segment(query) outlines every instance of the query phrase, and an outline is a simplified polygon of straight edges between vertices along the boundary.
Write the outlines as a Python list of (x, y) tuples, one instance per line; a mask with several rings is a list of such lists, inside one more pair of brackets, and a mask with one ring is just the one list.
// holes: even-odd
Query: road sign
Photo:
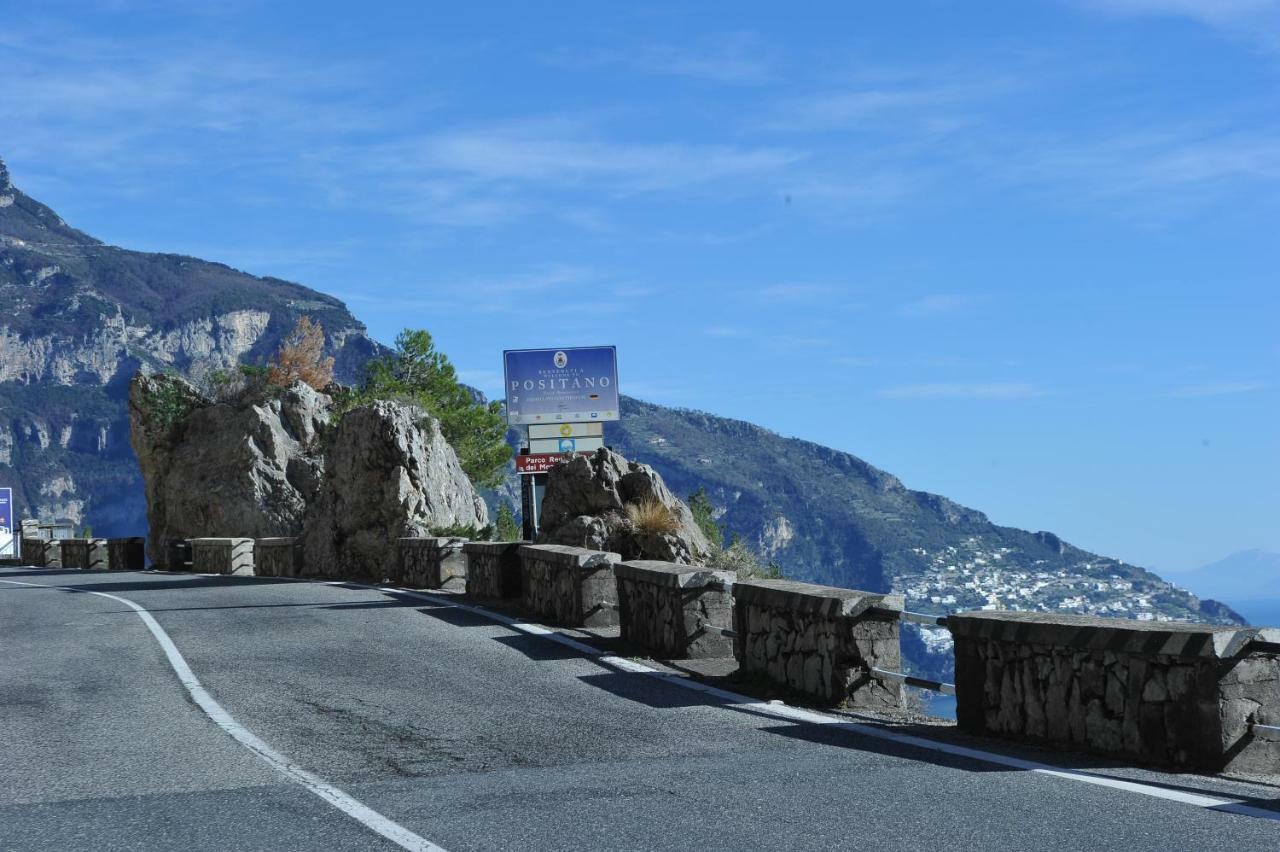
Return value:
[(595, 438), (584, 437), (580, 438), (561, 438), (531, 439), (529, 443), (530, 453), (539, 454), (555, 453), (560, 454), (579, 452), (592, 452), (603, 447), (603, 438)]
[(528, 427), (530, 439), (598, 437), (603, 437), (603, 422), (587, 422), (585, 423), (562, 423), (532, 424)]
[(619, 400), (617, 384), (616, 347), (605, 346), (557, 349), (509, 350), (504, 352), (504, 369), (508, 422), (513, 425), (604, 422), (619, 420)]
[(556, 464), (565, 459), (565, 455), (560, 453), (538, 453), (534, 454), (520, 455), (515, 456), (516, 472), (521, 475), (530, 475), (545, 474)]
[(12, 488), (0, 488), (0, 558), (13, 558), (18, 556), (14, 516)]

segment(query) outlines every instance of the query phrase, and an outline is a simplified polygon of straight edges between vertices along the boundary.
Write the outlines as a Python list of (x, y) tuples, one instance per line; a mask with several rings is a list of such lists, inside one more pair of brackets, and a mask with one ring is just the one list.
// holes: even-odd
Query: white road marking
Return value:
[(138, 615), (161, 647), (174, 671), (195, 702), (211, 720), (238, 742), (284, 775), (331, 805), (402, 848), (414, 852), (445, 852), (443, 848), (423, 838), (385, 816), (373, 810), (336, 787), (298, 766), (275, 750), (238, 722), (219, 704), (206, 691), (166, 632), (145, 608), (127, 599), (106, 593), (78, 589), (73, 586), (54, 586), (0, 579), (7, 584), (60, 590), (103, 597), (127, 605)]
[(1247, 804), (1243, 801), (1169, 789), (1154, 785), (1062, 768), (1016, 757), (897, 732), (877, 726), (857, 723), (780, 702), (765, 702), (691, 679), (660, 671), (633, 660), (610, 655), (541, 624), (527, 622), (479, 607), (455, 602), (438, 596), (388, 587), (338, 581), (323, 583), (332, 586), (353, 586), (422, 599), (438, 605), (461, 609), (502, 624), (514, 630), (562, 644), (595, 658), (601, 664), (627, 672), (654, 677), (672, 685), (709, 695), (750, 713), (780, 720), (822, 726), (914, 747), (1069, 780), (1129, 792), (1203, 808), (1276, 821), (1280, 821), (1280, 812)]
[[(279, 580), (339, 587), (359, 588), (416, 598), (438, 605), (467, 611), (527, 635), (538, 636), (574, 649), (608, 667), (656, 678), (671, 685), (709, 695), (750, 713), (780, 720), (821, 726), (928, 750), (1064, 779), (1219, 811), (1280, 822), (1280, 812), (1250, 805), (1239, 799), (1224, 798), (1169, 789), (1160, 786), (1067, 769), (1011, 756), (891, 731), (875, 725), (861, 724), (779, 702), (765, 702), (691, 679), (660, 671), (633, 660), (610, 655), (547, 626), (525, 621), (477, 606), (459, 603), (442, 597), (404, 589), (347, 581), (321, 581), (298, 578), (273, 578)], [(407, 848), (439, 849), (431, 844)], [(138, 609), (132, 602), (114, 598)], [(150, 619), (144, 609), (138, 614)]]

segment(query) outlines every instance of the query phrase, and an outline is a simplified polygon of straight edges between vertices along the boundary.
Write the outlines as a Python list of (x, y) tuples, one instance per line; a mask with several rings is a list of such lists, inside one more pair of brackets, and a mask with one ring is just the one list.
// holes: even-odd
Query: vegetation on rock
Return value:
[(285, 387), (292, 385), (295, 381), (301, 381), (322, 393), (334, 380), (334, 357), (324, 355), (325, 339), (323, 327), (304, 314), (298, 320), (292, 332), (285, 337), (267, 371), (267, 380), (270, 384)]
[(626, 514), (638, 532), (653, 535), (671, 534), (679, 531), (680, 527), (679, 522), (667, 506), (655, 499), (647, 499), (637, 503), (630, 503), (626, 505)]
[(505, 438), (507, 428), (500, 402), (485, 403), (477, 399), (471, 390), (459, 382), (455, 369), (447, 357), (436, 349), (428, 331), (406, 329), (396, 337), (394, 352), (373, 359), (367, 364), (365, 381), (360, 388), (341, 394), (336, 402), (343, 411), (380, 399), (401, 400), (416, 403), (440, 422), (441, 431), (456, 453), (464, 471), (478, 487), (492, 487), (502, 482), (505, 467), (513, 453)]

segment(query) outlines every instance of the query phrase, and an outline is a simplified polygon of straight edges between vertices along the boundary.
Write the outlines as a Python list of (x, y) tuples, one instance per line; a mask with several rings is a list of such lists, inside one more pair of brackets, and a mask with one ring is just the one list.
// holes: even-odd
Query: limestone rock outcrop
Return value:
[(149, 553), (153, 561), (163, 562), (166, 541), (196, 537), (245, 537), (258, 538), (299, 535), (305, 511), (318, 495), (323, 464), (321, 439), (331, 420), (333, 400), (300, 382), (278, 394), (263, 393), (228, 402), (212, 402), (183, 379), (170, 375), (137, 375), (130, 386), (131, 441), (143, 475), (149, 523)]
[(319, 495), (306, 520), (303, 542), (303, 562), (308, 575), (382, 580), (395, 564), (397, 538), (429, 535), (432, 527), (457, 525), (482, 526), (488, 523), (487, 507), (463, 471), (455, 453), (441, 433), (438, 422), (416, 408), (392, 402), (380, 401), (348, 412), (337, 425), (326, 447), (324, 470)]
[(488, 512), (435, 421), (415, 406), (383, 401), (351, 410), (339, 418), (331, 398), (300, 382), (287, 389), (249, 391), (228, 401), (212, 401), (180, 377), (137, 374), (130, 386), (131, 440), (143, 474), (149, 525), (149, 554), (154, 562), (165, 564), (169, 540), (206, 537), (302, 537), (303, 572), (310, 576), (382, 578), (385, 567), (394, 561), (397, 537), (428, 535), (432, 526), (486, 525)]
[[(706, 537), (696, 523), (688, 507), (671, 492), (657, 473), (648, 465), (632, 462), (608, 449), (601, 449), (592, 454), (577, 455), (555, 466), (549, 473), (542, 509), (539, 543), (560, 544), (619, 553), (626, 559), (651, 559), (684, 564), (698, 564), (711, 548)], [(671, 517), (674, 529), (668, 532), (649, 530), (639, 526), (628, 516), (628, 507), (659, 503)]]

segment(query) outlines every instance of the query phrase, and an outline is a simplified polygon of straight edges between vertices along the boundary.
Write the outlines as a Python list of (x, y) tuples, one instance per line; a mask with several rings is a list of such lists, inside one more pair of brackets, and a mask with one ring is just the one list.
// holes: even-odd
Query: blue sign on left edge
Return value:
[(11, 488), (0, 488), (0, 557), (17, 557), (12, 490)]
[(509, 350), (504, 352), (504, 368), (508, 421), (512, 425), (564, 422), (616, 421), (620, 419), (617, 380), (616, 346), (553, 349)]

